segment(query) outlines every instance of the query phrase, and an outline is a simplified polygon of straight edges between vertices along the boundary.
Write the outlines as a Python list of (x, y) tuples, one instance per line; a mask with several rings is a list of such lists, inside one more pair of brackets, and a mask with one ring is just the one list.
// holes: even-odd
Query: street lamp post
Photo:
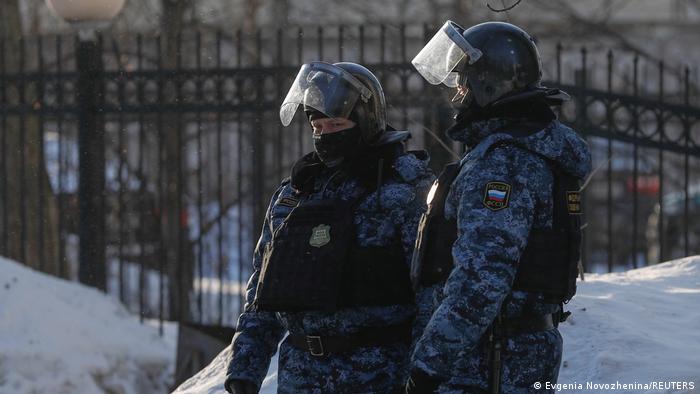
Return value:
[(103, 67), (101, 42), (97, 40), (96, 31), (109, 24), (110, 20), (118, 14), (124, 4), (124, 0), (46, 0), (47, 5), (58, 16), (78, 29), (78, 40), (75, 51), (77, 72), (76, 101), (78, 108), (79, 185), (78, 189), (79, 209), (79, 270), (78, 274), (80, 282), (106, 291), (106, 218), (104, 130), (101, 113), (103, 91), (101, 82)]

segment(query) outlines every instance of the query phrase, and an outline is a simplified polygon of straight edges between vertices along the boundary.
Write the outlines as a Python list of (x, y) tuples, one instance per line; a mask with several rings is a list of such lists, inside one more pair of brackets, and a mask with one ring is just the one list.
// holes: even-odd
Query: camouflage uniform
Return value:
[[(426, 288), (419, 292), (420, 299), (432, 299), (432, 304), (424, 303), (418, 307), (432, 309), (433, 313), (412, 353), (412, 367), (447, 380), (440, 387), (438, 392), (485, 392), (489, 386), (488, 342), (485, 334), (505, 301), (504, 315), (506, 319), (555, 313), (560, 310), (560, 305), (544, 303), (542, 294), (511, 290), (521, 253), (524, 249), (531, 229), (552, 227), (552, 172), (543, 158), (527, 150), (500, 141), (516, 137), (500, 132), (508, 129), (509, 123), (502, 118), (474, 122), (469, 127), (447, 133), (453, 138), (474, 147), (463, 159), (460, 172), (451, 187), (445, 204), (445, 217), (457, 219), (457, 239), (452, 248), (454, 268), (443, 287)], [(556, 382), (562, 353), (562, 338), (555, 328), (546, 331), (513, 335), (506, 340), (503, 359), (502, 393), (543, 392), (532, 387), (535, 382)], [(555, 120), (539, 132), (517, 139), (520, 144), (556, 162), (563, 171), (583, 179), (590, 170), (590, 154), (586, 143), (574, 131)], [(509, 184), (511, 189), (507, 208), (495, 211), (486, 208), (484, 191), (487, 184), (494, 181)]]
[[(287, 331), (291, 335), (317, 335), (340, 336), (356, 332), (363, 328), (388, 326), (410, 321), (415, 313), (415, 305), (395, 305), (375, 307), (358, 307), (341, 309), (333, 313), (312, 312), (278, 313), (255, 311), (251, 306), (255, 296), (262, 260), (262, 251), (271, 238), (271, 231), (279, 227), (292, 208), (279, 202), (286, 198), (297, 198), (289, 180), (285, 180), (274, 194), (266, 215), (264, 226), (253, 258), (253, 273), (247, 285), (246, 306), (238, 321), (236, 334), (233, 340), (233, 355), (228, 368), (227, 379), (242, 379), (251, 381), (260, 386), (279, 343)], [(278, 393), (387, 393), (401, 388), (407, 376), (408, 358), (408, 344), (396, 343), (387, 346), (359, 348), (345, 353), (318, 357), (292, 346), (285, 341), (279, 347)], [(398, 156), (392, 164), (395, 176), (383, 181), (379, 189), (364, 197), (355, 212), (354, 220), (358, 244), (362, 246), (386, 246), (400, 239), (408, 266), (415, 240), (416, 226), (424, 208), (426, 194), (434, 178), (427, 166), (427, 155), (420, 157), (409, 153)], [(347, 178), (338, 184), (329, 181), (334, 175), (335, 169), (326, 169), (314, 178), (314, 190), (309, 199), (341, 198), (347, 200), (363, 192), (356, 179)]]

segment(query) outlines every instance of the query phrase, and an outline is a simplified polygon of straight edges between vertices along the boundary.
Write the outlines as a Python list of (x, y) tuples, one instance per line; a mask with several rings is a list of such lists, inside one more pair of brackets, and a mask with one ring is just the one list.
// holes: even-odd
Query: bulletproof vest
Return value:
[(403, 250), (398, 240), (395, 244), (379, 247), (363, 247), (358, 245), (353, 218), (355, 210), (361, 199), (370, 193), (366, 192), (351, 201), (335, 199), (303, 201), (296, 207), (274, 233), (263, 253), (263, 260), (254, 304), (258, 310), (281, 312), (310, 311), (322, 311), (331, 312), (341, 308), (365, 306), (377, 306), (413, 303), (413, 295)]
[[(514, 140), (504, 140), (497, 145), (512, 144), (544, 158), (548, 164), (553, 174), (553, 223), (551, 229), (531, 229), (525, 248), (520, 258), (512, 290), (544, 293), (546, 302), (556, 303), (567, 302), (575, 295), (581, 243), (580, 216), (581, 212), (579, 179), (560, 170), (556, 163), (536, 152), (531, 151)], [(457, 238), (457, 224), (455, 219), (446, 219), (444, 213), (444, 204), (451, 185), (462, 167), (458, 162), (447, 166), (438, 178), (431, 192), (432, 198), (419, 224), (418, 234), (411, 266), (411, 277), (414, 287), (434, 285), (445, 281), (453, 269), (452, 247)]]

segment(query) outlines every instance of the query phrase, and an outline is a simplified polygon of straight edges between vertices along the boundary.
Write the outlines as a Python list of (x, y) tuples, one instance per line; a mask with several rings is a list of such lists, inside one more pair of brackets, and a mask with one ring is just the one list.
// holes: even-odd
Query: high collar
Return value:
[(452, 139), (463, 143), (471, 148), (475, 146), (484, 139), (498, 130), (507, 127), (512, 121), (507, 119), (499, 118), (491, 118), (493, 119), (479, 120), (470, 122), (467, 124), (460, 124), (459, 122), (446, 131), (447, 136)]
[(462, 109), (455, 117), (455, 124), (447, 132), (448, 138), (465, 143), (469, 147), (473, 147), (489, 135), (503, 128), (508, 128), (513, 124), (534, 123), (546, 125), (557, 118), (545, 99), (539, 98), (520, 100), (501, 105), (483, 107), (471, 107)]
[(383, 177), (389, 176), (389, 172), (394, 171), (392, 165), (397, 158), (405, 154), (404, 145), (400, 142), (395, 142), (377, 147), (373, 147), (349, 160), (343, 162), (336, 167), (329, 168), (320, 160), (316, 152), (309, 153), (300, 158), (292, 167), (291, 178), (291, 184), (294, 189), (303, 193), (309, 193), (313, 190), (315, 178), (326, 176), (331, 172), (341, 174), (340, 179), (349, 177), (358, 181), (365, 187), (370, 188), (376, 187), (379, 165), (381, 164)]

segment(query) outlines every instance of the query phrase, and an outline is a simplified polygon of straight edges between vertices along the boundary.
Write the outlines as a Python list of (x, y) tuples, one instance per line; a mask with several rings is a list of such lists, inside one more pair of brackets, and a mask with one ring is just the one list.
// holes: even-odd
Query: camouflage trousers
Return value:
[[(553, 384), (557, 381), (562, 355), (562, 337), (556, 328), (537, 333), (520, 334), (506, 340), (506, 345), (502, 354), (503, 366), (500, 393), (507, 394), (551, 393), (555, 390), (544, 390), (546, 382)], [(438, 393), (465, 393), (474, 394), (489, 393), (489, 381), (491, 366), (489, 356), (490, 346), (486, 338), (482, 338), (477, 348), (472, 352), (463, 354), (459, 359), (454, 376), (440, 386)], [(537, 383), (541, 384), (539, 389), (535, 388)]]

